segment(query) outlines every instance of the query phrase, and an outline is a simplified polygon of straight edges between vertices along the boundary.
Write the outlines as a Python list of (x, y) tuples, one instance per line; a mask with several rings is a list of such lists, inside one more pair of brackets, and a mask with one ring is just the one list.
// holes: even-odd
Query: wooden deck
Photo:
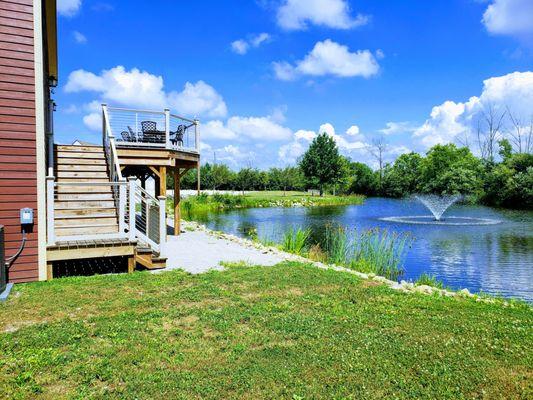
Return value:
[(56, 261), (74, 260), (124, 256), (122, 257), (128, 257), (128, 272), (133, 272), (135, 265), (135, 254), (137, 243), (126, 239), (100, 239), (96, 240), (82, 240), (61, 242), (47, 247), (47, 269), (48, 279), (53, 279), (53, 274), (52, 263)]
[(175, 190), (174, 201), (174, 234), (179, 236), (181, 229), (180, 196), (180, 181), (184, 174), (191, 169), (196, 169), (198, 176), (197, 181), (200, 182), (200, 154), (196, 152), (154, 147), (150, 146), (137, 146), (133, 148), (119, 142), (117, 142), (117, 150), (118, 160), (124, 177), (135, 177), (140, 180), (143, 189), (148, 178), (153, 178), (156, 183), (156, 196), (166, 196), (167, 176), (170, 174), (173, 180), (173, 185)]

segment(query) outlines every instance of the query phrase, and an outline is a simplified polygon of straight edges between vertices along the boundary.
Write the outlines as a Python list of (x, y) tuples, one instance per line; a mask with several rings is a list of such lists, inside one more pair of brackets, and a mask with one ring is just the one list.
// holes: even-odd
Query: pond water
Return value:
[(473, 292), (482, 292), (533, 301), (533, 212), (504, 210), (478, 206), (456, 204), (449, 209), (443, 217), (469, 217), (500, 220), (500, 224), (483, 226), (406, 224), (392, 221), (383, 221), (384, 217), (429, 215), (427, 209), (416, 200), (404, 200), (377, 198), (368, 198), (363, 205), (302, 208), (262, 208), (213, 213), (201, 220), (210, 228), (242, 236), (255, 229), (259, 237), (279, 241), (285, 230), (291, 227), (311, 228), (315, 234), (323, 231), (327, 224), (339, 224), (350, 230), (355, 228), (362, 230), (381, 228), (389, 231), (409, 233), (413, 239), (411, 247), (407, 250), (404, 262), (405, 272), (400, 279), (416, 280), (423, 272), (434, 275), (446, 285), (455, 289), (467, 288)]

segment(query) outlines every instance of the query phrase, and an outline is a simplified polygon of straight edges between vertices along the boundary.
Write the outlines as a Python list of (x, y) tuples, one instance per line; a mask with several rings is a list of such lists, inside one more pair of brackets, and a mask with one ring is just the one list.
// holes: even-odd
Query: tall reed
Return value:
[(350, 266), (353, 268), (365, 268), (374, 273), (392, 279), (396, 279), (403, 274), (403, 261), (407, 247), (410, 246), (411, 238), (408, 234), (389, 233), (387, 230), (373, 229), (359, 233), (355, 232), (353, 243), (353, 251)]
[(283, 250), (294, 254), (303, 255), (305, 254), (308, 248), (309, 240), (311, 233), (311, 229), (291, 228), (284, 232), (282, 247)]
[(356, 230), (350, 233), (343, 226), (327, 225), (323, 233), (313, 242), (310, 229), (288, 229), (284, 234), (282, 245), (282, 249), (295, 254), (304, 255), (316, 260), (344, 266), (352, 269), (375, 274), (392, 279), (396, 279), (403, 274), (403, 260), (407, 249), (411, 243), (411, 237), (406, 234), (391, 233), (385, 230), (374, 229), (360, 232)]

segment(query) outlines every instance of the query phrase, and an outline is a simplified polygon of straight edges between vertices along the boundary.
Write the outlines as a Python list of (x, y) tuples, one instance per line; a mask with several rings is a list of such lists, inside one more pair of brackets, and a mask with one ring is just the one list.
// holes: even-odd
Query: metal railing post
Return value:
[(165, 115), (165, 139), (166, 147), (167, 149), (171, 148), (170, 137), (170, 111), (167, 107), (164, 111)]
[(200, 131), (199, 127), (200, 123), (198, 119), (196, 119), (194, 120), (195, 130), (195, 148), (198, 153), (200, 151), (199, 146), (200, 148)]
[(107, 130), (106, 121), (107, 108), (107, 104), (104, 103), (101, 105), (102, 109), (102, 128), (103, 142), (104, 148), (106, 145), (106, 139), (108, 134)]
[(136, 206), (135, 201), (135, 197), (136, 183), (135, 178), (129, 178), (128, 184), (129, 186), (129, 240), (134, 241), (136, 236), (135, 232), (136, 228), (136, 212), (135, 208)]
[(160, 241), (159, 245), (160, 249), (160, 256), (162, 257), (165, 255), (166, 249), (165, 249), (167, 233), (166, 224), (166, 196), (158, 196), (159, 206), (159, 235)]
[(124, 178), (124, 180), (119, 182), (119, 233), (123, 235), (125, 234), (126, 226), (125, 222), (126, 210), (127, 198), (126, 200), (127, 188), (127, 182)]
[(55, 176), (46, 176), (47, 198), (47, 240), (49, 245), (54, 245), (56, 241), (55, 234), (55, 213), (54, 196)]

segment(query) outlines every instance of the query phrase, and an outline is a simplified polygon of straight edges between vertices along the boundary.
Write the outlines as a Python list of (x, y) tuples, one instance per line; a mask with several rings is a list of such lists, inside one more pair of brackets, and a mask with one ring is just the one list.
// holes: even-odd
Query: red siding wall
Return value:
[(0, 223), (6, 227), (6, 256), (8, 257), (15, 253), (22, 239), (19, 221), (19, 209), (25, 207), (34, 208), (35, 224), (33, 230), (28, 236), (28, 241), (23, 252), (9, 271), (10, 281), (17, 282), (38, 280), (37, 217), (36, 145), (34, 56), (33, 35), (33, 17), (32, 0), (0, 0)]

